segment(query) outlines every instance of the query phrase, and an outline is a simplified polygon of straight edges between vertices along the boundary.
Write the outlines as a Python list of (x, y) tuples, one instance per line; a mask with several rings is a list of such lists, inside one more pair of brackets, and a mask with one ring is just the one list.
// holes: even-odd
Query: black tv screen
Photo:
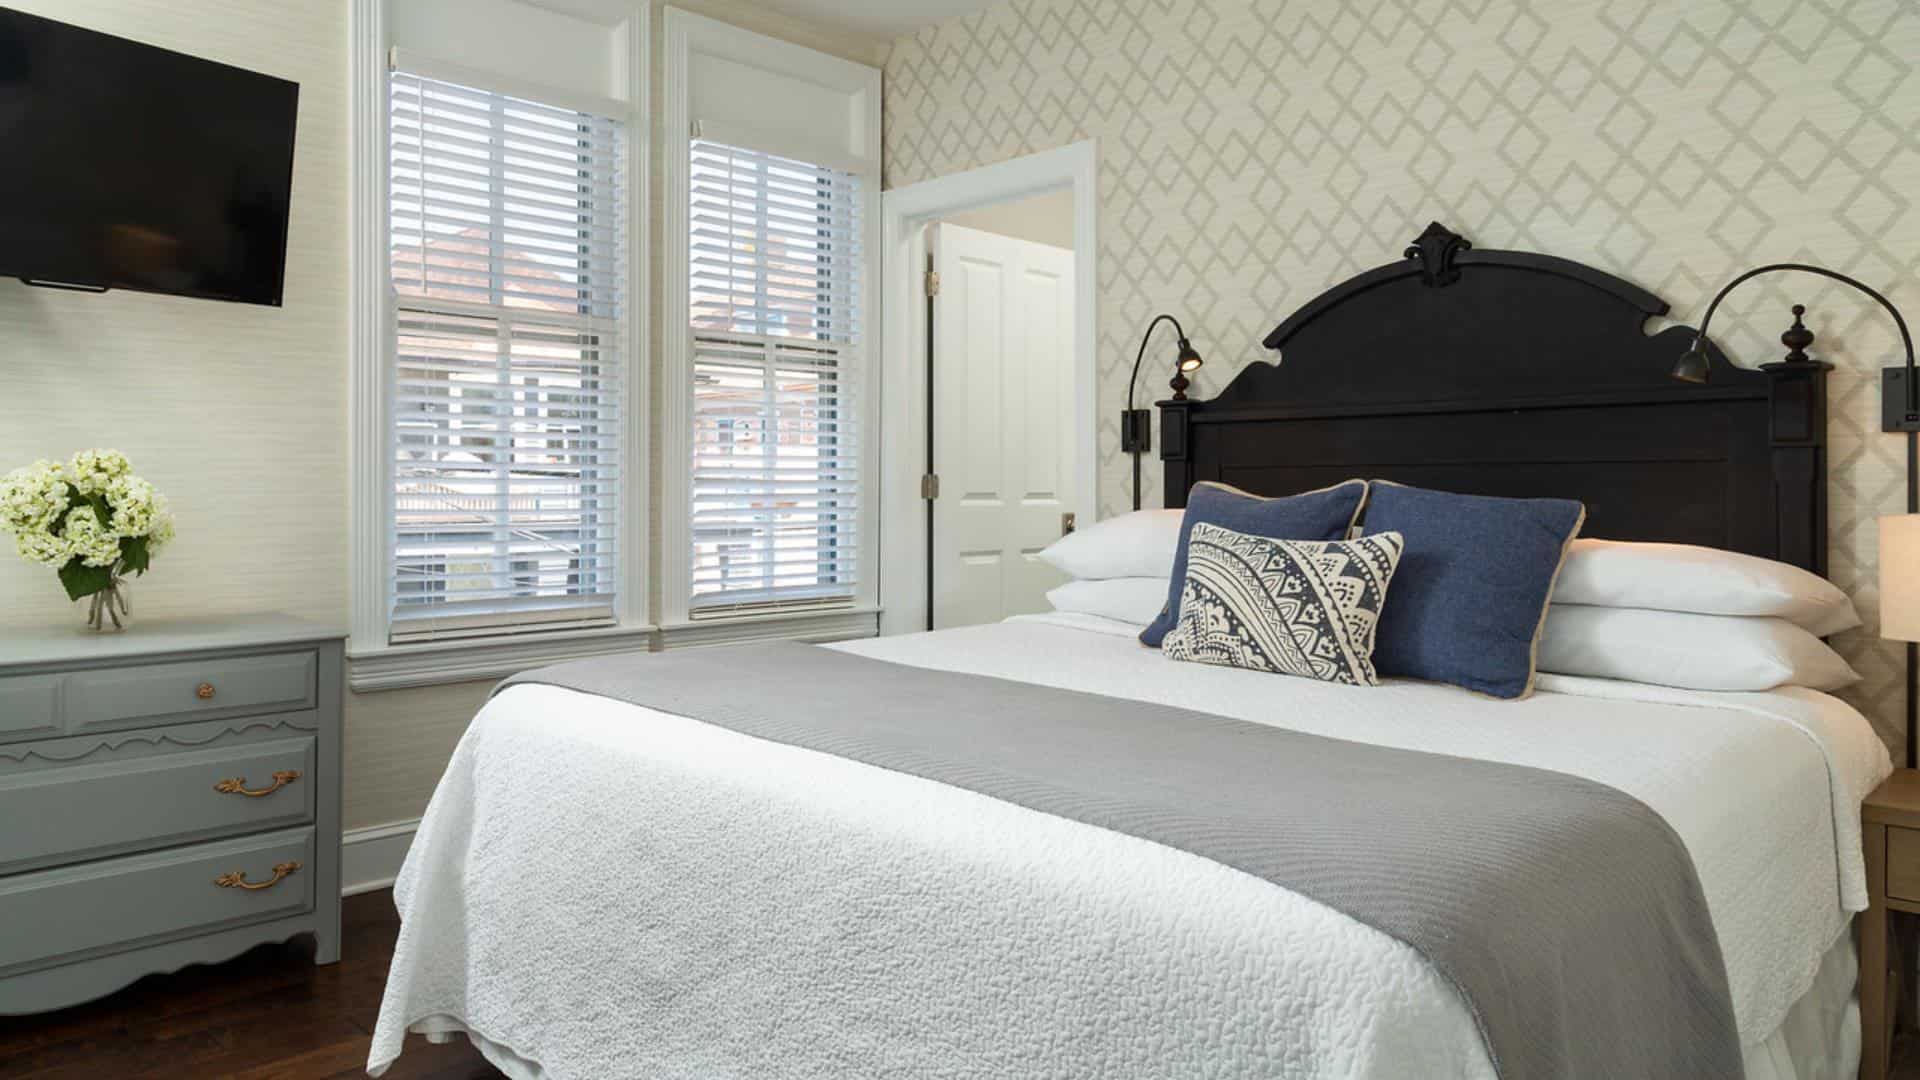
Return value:
[(136, 290), (271, 305), (282, 303), (298, 84), (0, 7), (0, 275), (42, 284)]

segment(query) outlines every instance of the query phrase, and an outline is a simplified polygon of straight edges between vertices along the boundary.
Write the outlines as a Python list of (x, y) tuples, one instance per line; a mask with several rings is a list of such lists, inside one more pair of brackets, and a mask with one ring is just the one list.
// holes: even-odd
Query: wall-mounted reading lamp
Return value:
[(1143, 336), (1129, 382), (1126, 410), (1121, 418), (1121, 451), (1133, 454), (1132, 509), (1141, 510), (1141, 455), (1151, 449), (1151, 410), (1134, 408), (1135, 386), (1146, 348), (1156, 328), (1163, 320), (1172, 324), (1177, 338), (1177, 351), (1173, 376), (1170, 381), (1173, 401), (1186, 400), (1185, 390), (1191, 385), (1186, 374), (1203, 365), (1203, 359), (1193, 347), (1180, 324), (1172, 315), (1162, 313), (1152, 320)]
[[(1884, 295), (1861, 282), (1833, 270), (1807, 264), (1779, 263), (1754, 268), (1733, 279), (1712, 298), (1692, 343), (1673, 368), (1674, 378), (1702, 384), (1708, 380), (1709, 365), (1705, 342), (1708, 326), (1719, 303), (1732, 289), (1751, 278), (1776, 271), (1800, 271), (1836, 280), (1871, 297), (1891, 316), (1898, 329), (1905, 352), (1905, 367), (1882, 368), (1883, 431), (1906, 434), (1906, 514), (1881, 518), (1880, 584), (1882, 637), (1905, 641), (1905, 764), (1911, 769), (1916, 763), (1916, 715), (1920, 713), (1920, 686), (1915, 685), (1920, 663), (1920, 584), (1912, 579), (1920, 570), (1920, 493), (1920, 376), (1916, 375), (1914, 344), (1903, 316)], [(1796, 326), (1783, 339), (1802, 360), (1813, 335), (1798, 322), (1803, 309), (1795, 306)], [(1798, 344), (1788, 338), (1804, 335)]]

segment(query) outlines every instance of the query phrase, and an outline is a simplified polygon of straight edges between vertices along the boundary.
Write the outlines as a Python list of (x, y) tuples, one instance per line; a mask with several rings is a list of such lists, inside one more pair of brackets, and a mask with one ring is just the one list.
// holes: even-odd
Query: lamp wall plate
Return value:
[(1906, 407), (1907, 400), (1906, 371), (1905, 367), (1890, 367), (1882, 369), (1883, 432), (1920, 432), (1920, 413), (1909, 412)]
[(1152, 409), (1140, 408), (1131, 410), (1123, 410), (1120, 429), (1121, 452), (1129, 453), (1136, 452), (1143, 453), (1151, 451)]

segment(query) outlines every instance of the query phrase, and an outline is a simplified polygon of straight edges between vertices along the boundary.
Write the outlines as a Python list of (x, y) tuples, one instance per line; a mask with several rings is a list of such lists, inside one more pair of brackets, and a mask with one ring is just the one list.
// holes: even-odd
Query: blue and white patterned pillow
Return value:
[(1341, 542), (1290, 541), (1249, 535), (1205, 523), (1196, 523), (1190, 537), (1186, 574), (1175, 624), (1161, 645), (1169, 659), (1252, 669), (1345, 684), (1370, 686), (1378, 684), (1372, 658), (1378, 618), (1404, 546), (1399, 533), (1384, 532)]

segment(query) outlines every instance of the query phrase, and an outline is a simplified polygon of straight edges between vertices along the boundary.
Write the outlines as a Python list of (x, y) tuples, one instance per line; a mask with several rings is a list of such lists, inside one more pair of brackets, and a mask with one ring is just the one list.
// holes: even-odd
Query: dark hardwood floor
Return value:
[[(222, 1077), (299, 1080), (362, 1076), (398, 926), (389, 891), (350, 897), (344, 904), (342, 961), (316, 968), (301, 944), (261, 946), (227, 962), (144, 979), (106, 998), (57, 1012), (28, 1017), (0, 1017), (0, 1077), (18, 1078)], [(396, 1080), (482, 1080), (501, 1076), (464, 1040), (437, 1046), (410, 1035), (405, 1053), (385, 1075)]]

